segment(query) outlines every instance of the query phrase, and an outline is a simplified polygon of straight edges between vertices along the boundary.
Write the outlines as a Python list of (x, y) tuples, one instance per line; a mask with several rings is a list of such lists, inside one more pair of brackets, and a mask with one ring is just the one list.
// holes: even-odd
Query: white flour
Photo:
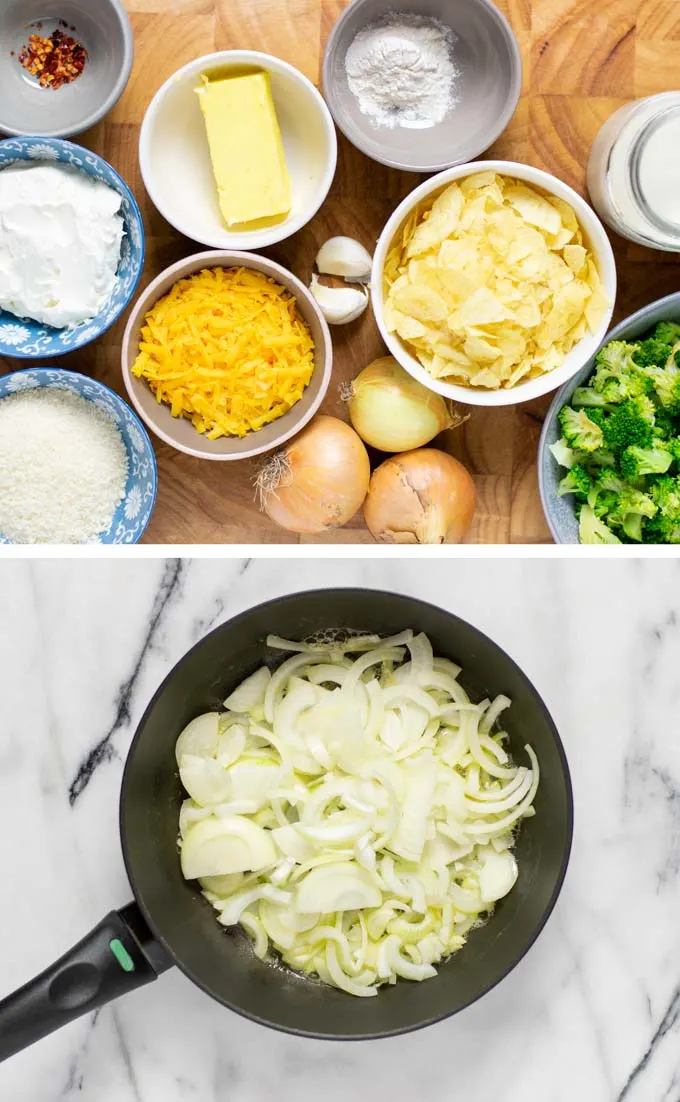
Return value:
[(458, 74), (453, 57), (454, 35), (450, 28), (435, 19), (404, 12), (394, 12), (369, 25), (357, 34), (347, 51), (345, 65), (349, 88), (357, 100), (360, 111), (379, 125), (391, 127), (426, 128), (441, 122), (455, 103), (455, 86)]

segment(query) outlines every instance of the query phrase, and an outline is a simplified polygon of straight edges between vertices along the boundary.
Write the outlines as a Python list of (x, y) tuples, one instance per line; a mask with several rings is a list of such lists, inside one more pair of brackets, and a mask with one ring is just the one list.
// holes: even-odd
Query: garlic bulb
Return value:
[(361, 281), (369, 279), (372, 265), (372, 259), (370, 254), (360, 242), (345, 236), (337, 236), (326, 241), (319, 251), (316, 258), (316, 267), (320, 273), (338, 276), (346, 279)]
[(346, 324), (358, 318), (365, 310), (369, 302), (368, 293), (364, 288), (346, 287), (330, 287), (320, 283), (317, 277), (313, 274), (310, 289), (312, 295), (318, 304), (328, 324), (339, 325)]

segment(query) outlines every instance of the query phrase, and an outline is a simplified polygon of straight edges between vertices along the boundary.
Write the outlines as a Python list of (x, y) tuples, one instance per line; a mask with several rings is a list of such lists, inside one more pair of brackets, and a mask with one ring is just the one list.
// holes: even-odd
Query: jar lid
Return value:
[(668, 107), (661, 113), (653, 117), (640, 133), (632, 151), (631, 162), (631, 180), (637, 200), (648, 218), (661, 229), (676, 236), (680, 231), (680, 105)]

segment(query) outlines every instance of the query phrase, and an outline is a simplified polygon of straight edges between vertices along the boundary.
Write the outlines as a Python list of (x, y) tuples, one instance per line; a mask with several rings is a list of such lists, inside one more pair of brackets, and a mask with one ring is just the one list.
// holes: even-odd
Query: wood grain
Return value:
[[(522, 99), (508, 127), (488, 153), (492, 156), (519, 160), (549, 170), (584, 194), (585, 163), (590, 145), (601, 123), (627, 99), (675, 88), (680, 34), (680, 0), (500, 0), (499, 5), (513, 25), (524, 63)], [(191, 58), (217, 49), (258, 48), (285, 58), (318, 84), (325, 41), (346, 0), (126, 0), (135, 31), (136, 55), (133, 77), (122, 99), (105, 122), (78, 140), (108, 159), (128, 181), (141, 204), (147, 233), (147, 259), (142, 286), (175, 260), (202, 247), (175, 233), (150, 204), (142, 183), (137, 160), (138, 127), (153, 93), (172, 72)], [(151, 543), (373, 543), (359, 515), (342, 531), (302, 540), (277, 528), (259, 510), (253, 493), (254, 463), (218, 464), (193, 460), (155, 441), (160, 473), (158, 504), (145, 540)], [(550, 541), (537, 494), (536, 448), (548, 399), (508, 409), (475, 410), (462, 428), (445, 434), (437, 443), (460, 458), (474, 474), (478, 490), (478, 509), (468, 541), (494, 543), (544, 543)], [(338, 170), (329, 198), (316, 218), (294, 238), (266, 252), (308, 281), (316, 250), (327, 237), (340, 232), (360, 238), (370, 248), (395, 205), (420, 181), (415, 175), (388, 170), (367, 159), (340, 136)], [(680, 286), (678, 258), (638, 247), (611, 235), (620, 272), (616, 319)], [(335, 372), (323, 410), (344, 417), (339, 387), (384, 350), (371, 316), (366, 316), (357, 323), (334, 332)], [(63, 366), (95, 376), (123, 394), (118, 358), (124, 318), (100, 342), (61, 360)], [(16, 361), (0, 361), (2, 373), (15, 369)]]

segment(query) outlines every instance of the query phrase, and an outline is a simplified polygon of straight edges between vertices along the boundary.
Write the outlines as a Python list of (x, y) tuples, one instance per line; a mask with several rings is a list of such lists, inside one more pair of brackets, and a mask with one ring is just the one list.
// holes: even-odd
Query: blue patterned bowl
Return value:
[(31, 320), (25, 320), (0, 310), (0, 356), (28, 359), (41, 359), (60, 355), (80, 348), (102, 335), (117, 319), (131, 300), (140, 278), (144, 262), (144, 228), (141, 214), (132, 192), (114, 169), (104, 160), (90, 151), (66, 140), (40, 137), (18, 137), (0, 142), (0, 170), (18, 162), (37, 163), (41, 162), (62, 163), (72, 166), (104, 182), (118, 192), (122, 197), (121, 213), (124, 219), (125, 229), (118, 272), (119, 279), (115, 291), (102, 311), (94, 318), (69, 329), (56, 329)]
[[(0, 400), (26, 389), (49, 387), (64, 389), (94, 403), (111, 417), (121, 434), (127, 451), (129, 468), (125, 496), (115, 513), (108, 529), (100, 534), (95, 542), (106, 544), (130, 544), (139, 542), (147, 527), (155, 504), (157, 489), (157, 470), (155, 454), (149, 437), (141, 422), (129, 406), (115, 393), (104, 385), (83, 375), (62, 369), (36, 368), (18, 371), (0, 377)], [(0, 533), (0, 545), (12, 542)]]

